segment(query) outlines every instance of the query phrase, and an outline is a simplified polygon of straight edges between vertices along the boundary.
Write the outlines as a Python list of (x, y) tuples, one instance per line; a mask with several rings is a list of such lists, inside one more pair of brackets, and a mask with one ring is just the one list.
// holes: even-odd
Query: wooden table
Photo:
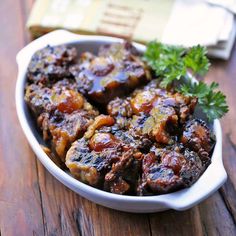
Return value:
[(39, 163), (27, 142), (20, 127), (16, 114), (14, 96), (17, 68), (15, 60), (16, 53), (30, 41), (25, 28), (25, 23), (32, 5), (33, 0), (0, 0), (0, 27), (1, 25), (0, 42), (0, 235), (89, 235), (110, 235), (114, 236), (119, 235), (195, 235), (236, 235), (236, 108), (236, 46), (234, 49), (233, 54), (229, 61), (212, 61), (212, 67), (207, 77), (208, 81), (214, 80), (220, 83), (220, 87), (227, 95), (230, 111), (222, 120), (223, 134), (223, 156), (224, 164), (228, 174), (228, 181), (221, 189), (199, 205), (183, 212), (178, 212), (171, 210), (165, 212), (153, 214), (132, 214), (115, 211), (97, 205), (79, 196), (60, 183)]

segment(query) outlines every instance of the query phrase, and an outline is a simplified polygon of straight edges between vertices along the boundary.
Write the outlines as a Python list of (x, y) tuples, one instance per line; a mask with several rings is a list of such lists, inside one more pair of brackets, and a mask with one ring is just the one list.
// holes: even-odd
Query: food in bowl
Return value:
[(46, 143), (67, 167), (75, 178), (87, 184), (112, 193), (143, 196), (173, 192), (179, 189), (191, 186), (201, 175), (211, 162), (210, 158), (215, 142), (213, 133), (206, 122), (194, 116), (197, 100), (196, 96), (187, 96), (175, 91), (170, 87), (165, 89), (160, 86), (160, 81), (155, 77), (151, 68), (142, 58), (131, 43), (125, 42), (101, 47), (97, 56), (88, 51), (78, 55), (75, 47), (63, 46), (47, 47), (36, 52), (33, 56), (29, 65), (27, 75), (27, 83), (25, 89), (25, 100), (29, 107)]
[(70, 68), (70, 70), (76, 81), (78, 86), (78, 90), (91, 100), (98, 104), (105, 104), (115, 97), (124, 95), (136, 88), (138, 86), (151, 80), (150, 71), (145, 63), (140, 58), (136, 49), (128, 42), (125, 43), (105, 45), (100, 47), (97, 56), (89, 52), (85, 52), (80, 55), (79, 62)]
[(37, 121), (37, 123), (42, 132), (44, 140), (51, 142), (51, 148), (63, 162), (65, 159), (66, 151), (75, 140), (83, 135), (89, 125), (98, 114), (98, 111), (77, 91), (75, 82), (63, 79), (47, 87), (41, 83), (36, 83), (29, 84), (26, 88), (25, 99), (33, 114)]

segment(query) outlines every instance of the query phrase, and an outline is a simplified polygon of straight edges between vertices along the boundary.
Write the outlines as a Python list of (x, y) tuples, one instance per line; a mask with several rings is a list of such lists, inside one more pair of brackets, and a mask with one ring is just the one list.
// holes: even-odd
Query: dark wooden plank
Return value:
[(80, 199), (76, 197), (74, 193), (65, 187), (52, 177), (38, 161), (37, 163), (38, 167), (37, 171), (39, 180), (40, 191), (42, 203), (42, 207), (44, 226), (44, 230), (46, 235), (75, 235), (80, 233), (80, 228), (77, 227), (77, 223), (74, 217), (75, 211), (81, 206)]
[(0, 190), (0, 229), (1, 235), (43, 235), (43, 227), (41, 205), (38, 184), (35, 159), (25, 139), (16, 115), (14, 95), (17, 70), (15, 60), (15, 56), (18, 50), (23, 47), (24, 43), (22, 14), (19, 1), (10, 0), (8, 1), (0, 1), (0, 13), (1, 17), (0, 26), (1, 30), (0, 49), (0, 160)]
[[(116, 211), (99, 206), (98, 209), (98, 217), (97, 215), (96, 219), (97, 223), (95, 228), (94, 226), (95, 231), (95, 235), (113, 235), (111, 236), (130, 235), (138, 236), (147, 235), (145, 236), (151, 235), (147, 214), (135, 214)], [(105, 224), (102, 227), (101, 224)]]
[(235, 159), (236, 155), (236, 150), (235, 141), (233, 141), (230, 135), (227, 131), (228, 130), (224, 130), (223, 150), (224, 160), (224, 164), (226, 168), (228, 175), (228, 179), (225, 185), (220, 189), (220, 193), (229, 211), (230, 212), (235, 224), (236, 224), (236, 181), (235, 177), (236, 169)]
[(230, 212), (228, 210), (224, 203), (224, 202), (219, 192), (218, 192), (198, 206), (200, 219), (201, 222), (203, 235), (215, 236), (216, 235), (222, 235), (227, 236), (236, 235), (236, 226)]
[(181, 236), (196, 235), (235, 235), (236, 233), (236, 227), (230, 213), (225, 205), (223, 200), (218, 192), (211, 197), (202, 203), (186, 211), (180, 212), (173, 211), (173, 210), (160, 213), (152, 214), (150, 216), (150, 220), (152, 232), (152, 235), (166, 235), (170, 236), (181, 235)]
[(201, 235), (202, 230), (202, 226), (200, 220), (198, 209), (199, 208), (195, 207), (191, 209), (186, 211), (181, 212), (177, 212), (173, 210), (152, 214), (150, 214), (150, 220), (152, 235), (162, 236), (163, 235), (173, 236), (178, 235), (184, 236), (193, 235)]
[(225, 62), (219, 60), (215, 60), (212, 64), (212, 68), (209, 73), (207, 77), (207, 81), (217, 81), (220, 85), (220, 89), (224, 91), (227, 96), (227, 100), (230, 108), (229, 112), (221, 121), (222, 128), (223, 132), (223, 161), (228, 175), (228, 179), (225, 185), (221, 188), (220, 193), (235, 223), (236, 223), (236, 173), (236, 128), (235, 124), (236, 118), (236, 111), (235, 107), (236, 91), (235, 93), (236, 85), (236, 69), (235, 71), (236, 63), (236, 45), (234, 45), (233, 53), (229, 61)]

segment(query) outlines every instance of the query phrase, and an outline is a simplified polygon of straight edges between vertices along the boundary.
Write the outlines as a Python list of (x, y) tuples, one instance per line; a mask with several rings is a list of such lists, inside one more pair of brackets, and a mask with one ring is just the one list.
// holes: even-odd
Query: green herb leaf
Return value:
[(156, 41), (151, 41), (147, 46), (146, 52), (145, 52), (144, 56), (144, 60), (147, 61), (148, 64), (153, 67), (155, 66), (155, 64), (160, 57), (161, 48), (161, 46), (162, 48), (161, 43), (155, 42)]
[(150, 42), (147, 47), (147, 49), (144, 55), (144, 60), (147, 61), (148, 65), (152, 67), (158, 77), (163, 78), (161, 82), (161, 86), (165, 88), (172, 83), (175, 79), (179, 80), (180, 78), (186, 74), (186, 68), (182, 59), (183, 54), (185, 53), (185, 49), (182, 47), (170, 46), (162, 44), (159, 42)]
[(216, 87), (213, 87), (209, 86), (205, 83), (201, 81), (198, 83), (194, 83), (190, 80), (183, 84), (182, 84), (178, 90), (181, 93), (187, 96), (196, 97), (200, 98), (206, 96), (209, 92), (210, 90), (218, 87), (218, 85), (219, 84), (214, 83), (213, 86), (216, 84)]
[(204, 76), (207, 72), (209, 68), (210, 64), (207, 57), (206, 58), (207, 51), (205, 47), (201, 47), (200, 44), (189, 49), (185, 57), (184, 58), (184, 62), (186, 67), (191, 69), (195, 75), (196, 74), (202, 76)]
[(189, 80), (187, 83), (180, 85), (179, 92), (187, 96), (194, 97), (198, 97), (198, 102), (203, 111), (207, 116), (209, 120), (212, 120), (217, 118), (221, 118), (224, 114), (228, 112), (228, 108), (225, 95), (222, 92), (218, 91), (213, 91), (219, 87), (218, 83), (213, 82), (209, 85), (201, 81), (198, 83), (193, 83)]
[(210, 63), (206, 55), (207, 51), (205, 47), (201, 47), (200, 45), (189, 48), (188, 50), (180, 46), (172, 46), (163, 44), (159, 42), (152, 41), (147, 45), (147, 49), (144, 55), (144, 59), (152, 68), (156, 73), (156, 75), (162, 78), (161, 86), (165, 88), (171, 84), (175, 79), (178, 80), (186, 75), (186, 70), (192, 70), (193, 74), (202, 76), (208, 71)]
[(203, 111), (207, 116), (209, 120), (212, 120), (217, 118), (221, 118), (224, 114), (228, 112), (229, 109), (226, 102), (226, 97), (222, 92), (218, 91), (216, 92), (210, 91), (206, 96), (199, 99), (199, 104)]
[(159, 42), (152, 41), (147, 45), (147, 49), (144, 55), (144, 59), (147, 63), (155, 72), (156, 76), (158, 76), (160, 80), (160, 87), (166, 88), (171, 85), (176, 81), (179, 81), (179, 86), (174, 88), (179, 92), (187, 96), (197, 97), (199, 105), (207, 116), (210, 121), (216, 118), (221, 118), (224, 114), (228, 112), (228, 108), (225, 95), (219, 91), (214, 90), (218, 88), (219, 84), (214, 82), (208, 85), (202, 81), (198, 83), (193, 83), (190, 77), (188, 76), (187, 71), (191, 70), (194, 76), (198, 75), (202, 76), (206, 74), (209, 68), (210, 64), (208, 59), (206, 55), (207, 53), (206, 48), (199, 45), (188, 49), (184, 49), (183, 47), (179, 47), (166, 45)]

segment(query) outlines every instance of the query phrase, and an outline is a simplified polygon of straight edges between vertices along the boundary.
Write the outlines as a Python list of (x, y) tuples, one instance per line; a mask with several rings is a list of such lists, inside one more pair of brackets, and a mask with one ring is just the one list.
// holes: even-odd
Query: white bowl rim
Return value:
[[(124, 41), (122, 39), (104, 36), (80, 35), (63, 30), (56, 30), (41, 37), (33, 41), (26, 46), (17, 54), (16, 58), (18, 66), (18, 74), (15, 94), (17, 115), (24, 133), (33, 150), (43, 165), (61, 182), (78, 193), (87, 198), (89, 194), (106, 199), (109, 201), (116, 200), (122, 203), (128, 201), (137, 202), (141, 204), (149, 203), (156, 204), (161, 204), (167, 208), (178, 210), (184, 210), (195, 205), (209, 196), (220, 187), (223, 185), (227, 178), (227, 175), (222, 162), (222, 134), (219, 120), (214, 120), (214, 129), (217, 140), (212, 157), (212, 163), (195, 183), (191, 187), (171, 193), (151, 196), (136, 196), (120, 195), (104, 191), (85, 184), (77, 180), (58, 167), (46, 154), (41, 147), (33, 133), (27, 120), (23, 105), (24, 103), (24, 87), (26, 70), (30, 60), (35, 51), (44, 47), (50, 44), (51, 46), (70, 43), (78, 43), (84, 41), (98, 42), (97, 41), (112, 43)], [(143, 51), (145, 50), (145, 46), (134, 42), (134, 46), (138, 48), (138, 50)], [(209, 183), (211, 176), (215, 178)], [(208, 183), (204, 183), (205, 179), (207, 179)]]

